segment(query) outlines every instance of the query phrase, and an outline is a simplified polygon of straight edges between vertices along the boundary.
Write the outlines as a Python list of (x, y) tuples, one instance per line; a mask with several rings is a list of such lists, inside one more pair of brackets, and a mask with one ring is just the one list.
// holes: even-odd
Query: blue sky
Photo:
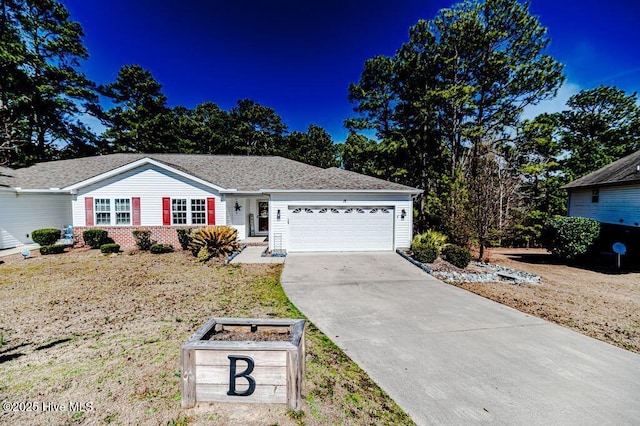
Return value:
[[(139, 64), (150, 70), (161, 84), (171, 106), (180, 105), (192, 107), (205, 101), (213, 101), (225, 109), (231, 108), (238, 99), (249, 98), (275, 109), (284, 119), (290, 130), (305, 130), (310, 123), (322, 126), (338, 141), (345, 140), (346, 132), (342, 127), (343, 120), (352, 115), (352, 106), (347, 99), (348, 84), (358, 80), (365, 60), (377, 54), (391, 55), (407, 40), (409, 27), (422, 18), (431, 20), (440, 8), (451, 6), (453, 1), (379, 0), (360, 1), (256, 0), (193, 0), (173, 1), (151, 0), (111, 0), (107, 1), (63, 0), (75, 20), (82, 24), (90, 57), (82, 67), (89, 77), (101, 85), (114, 81), (118, 70), (123, 64)], [(640, 1), (634, 0), (531, 0), (531, 10), (547, 28), (552, 41), (548, 52), (565, 65), (567, 81), (556, 99), (527, 111), (527, 115), (560, 109), (570, 94), (602, 84), (614, 85), (629, 92), (640, 91)]]

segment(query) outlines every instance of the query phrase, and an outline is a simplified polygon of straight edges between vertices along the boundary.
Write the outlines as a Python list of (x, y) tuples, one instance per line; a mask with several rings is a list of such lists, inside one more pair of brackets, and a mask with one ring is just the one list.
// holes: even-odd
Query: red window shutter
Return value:
[(132, 218), (133, 226), (140, 226), (141, 224), (140, 207), (140, 197), (132, 197)]
[(85, 226), (94, 226), (94, 201), (93, 197), (85, 197)]
[(215, 225), (215, 199), (213, 198), (207, 198), (207, 224), (210, 225)]
[(163, 197), (162, 201), (163, 211), (163, 225), (167, 226), (172, 224), (171, 223), (171, 201), (169, 197)]

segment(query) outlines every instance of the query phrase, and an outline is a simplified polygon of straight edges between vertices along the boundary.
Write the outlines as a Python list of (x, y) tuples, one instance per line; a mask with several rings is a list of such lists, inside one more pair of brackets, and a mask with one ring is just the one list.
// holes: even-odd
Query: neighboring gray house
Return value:
[(568, 209), (567, 216), (592, 218), (603, 223), (635, 228), (640, 227), (640, 150), (574, 181), (563, 187), (569, 194)]
[(280, 157), (223, 156), (176, 154), (114, 154), (103, 156), (39, 163), (23, 169), (0, 169), (0, 249), (31, 242), (30, 234), (33, 230), (44, 227), (62, 228), (71, 224), (77, 237), (84, 229), (99, 227), (107, 230), (112, 239), (124, 246), (134, 246), (131, 229), (146, 228), (153, 231), (152, 238), (160, 242), (177, 243), (175, 228), (225, 224), (237, 228), (240, 240), (252, 235), (268, 237), (270, 249), (289, 251), (349, 251), (390, 250), (409, 246), (412, 238), (412, 198), (421, 191), (417, 189), (336, 168), (323, 169)]

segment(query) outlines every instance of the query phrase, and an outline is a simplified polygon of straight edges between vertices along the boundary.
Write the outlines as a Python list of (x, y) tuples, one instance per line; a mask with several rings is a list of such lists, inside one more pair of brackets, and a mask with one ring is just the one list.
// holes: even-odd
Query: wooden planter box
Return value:
[[(187, 409), (199, 402), (286, 403), (289, 408), (299, 410), (302, 404), (301, 392), (305, 361), (305, 320), (271, 319), (213, 318), (198, 330), (181, 348), (182, 384), (182, 406)], [(233, 336), (233, 333), (250, 333), (238, 336), (251, 336), (250, 340), (215, 340), (223, 336)], [(269, 340), (259, 340), (264, 336)]]

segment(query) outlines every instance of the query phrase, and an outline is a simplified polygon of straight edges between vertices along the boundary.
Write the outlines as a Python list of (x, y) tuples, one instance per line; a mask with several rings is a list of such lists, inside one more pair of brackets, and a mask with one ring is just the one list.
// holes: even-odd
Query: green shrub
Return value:
[(120, 245), (113, 243), (108, 243), (101, 245), (100, 248), (101, 253), (107, 254), (112, 253), (118, 253), (120, 250)]
[(443, 258), (448, 262), (457, 267), (462, 269), (466, 268), (472, 259), (471, 252), (467, 249), (453, 244), (449, 244), (443, 248), (442, 253)]
[(542, 240), (545, 247), (555, 256), (563, 260), (568, 261), (574, 260), (587, 254), (592, 247), (594, 247), (600, 234), (600, 223), (593, 219), (577, 217), (567, 217), (557, 216), (547, 220), (544, 225), (542, 236)]
[(133, 230), (132, 233), (135, 240), (137, 246), (139, 250), (148, 251), (154, 243), (151, 240), (151, 235), (153, 233), (149, 230)]
[(109, 243), (108, 238), (107, 231), (100, 229), (89, 229), (84, 231), (82, 235), (85, 243), (87, 245), (91, 248), (94, 249), (100, 248), (103, 244)]
[(190, 234), (191, 241), (189, 245), (189, 251), (201, 261), (206, 261), (214, 257), (220, 258), (224, 258), (241, 248), (237, 240), (237, 230), (228, 226), (223, 225), (200, 228), (193, 230)]
[(43, 229), (39, 229), (32, 231), (31, 235), (34, 242), (42, 246), (47, 246), (55, 244), (61, 237), (61, 230), (52, 228), (45, 228)]
[(39, 251), (41, 255), (58, 254), (63, 253), (67, 245), (59, 244), (55, 244), (53, 245), (48, 245), (40, 247)]
[(421, 243), (418, 243), (411, 246), (415, 259), (423, 263), (432, 263), (436, 260), (438, 256), (438, 252), (436, 248), (432, 246)]
[(188, 250), (189, 248), (189, 244), (191, 243), (191, 239), (190, 234), (192, 230), (191, 228), (180, 228), (178, 229), (177, 230), (178, 240), (183, 251), (184, 250)]
[(442, 248), (446, 243), (447, 239), (447, 236), (436, 231), (428, 231), (426, 232), (415, 236), (412, 242), (411, 248), (414, 254), (414, 257), (419, 261), (425, 263), (433, 263), (439, 255)]
[(158, 254), (169, 253), (174, 252), (174, 247), (170, 244), (155, 244), (150, 247), (150, 252), (154, 254)]

